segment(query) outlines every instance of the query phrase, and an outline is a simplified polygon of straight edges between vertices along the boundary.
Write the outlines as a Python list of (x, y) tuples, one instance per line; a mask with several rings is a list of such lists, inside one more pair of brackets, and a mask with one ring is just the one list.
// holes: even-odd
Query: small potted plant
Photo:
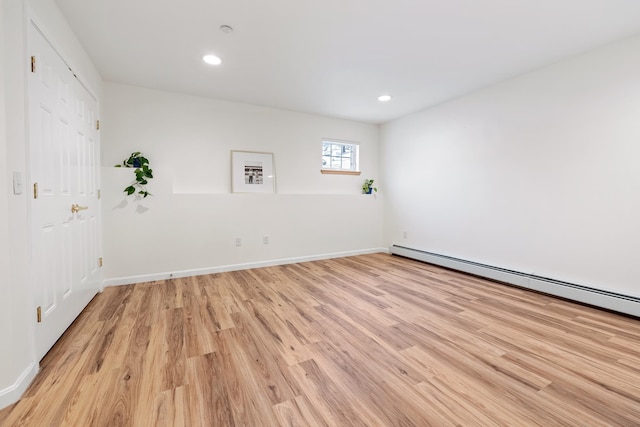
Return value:
[(372, 194), (372, 190), (373, 191), (377, 192), (379, 190), (375, 187), (373, 187), (374, 180), (372, 179), (365, 179), (365, 181), (362, 186), (363, 194)]
[(135, 168), (134, 172), (135, 176), (135, 181), (123, 190), (128, 194), (126, 195), (131, 195), (137, 192), (137, 194), (142, 195), (144, 199), (145, 197), (153, 195), (148, 192), (145, 186), (148, 184), (148, 180), (153, 178), (152, 169), (150, 169), (148, 159), (143, 156), (141, 152), (133, 152), (129, 157), (120, 164), (115, 165), (115, 167)]

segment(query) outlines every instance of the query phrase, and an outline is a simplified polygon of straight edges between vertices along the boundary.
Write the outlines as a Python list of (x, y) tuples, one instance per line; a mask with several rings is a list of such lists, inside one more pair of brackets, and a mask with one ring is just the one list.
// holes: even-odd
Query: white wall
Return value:
[(0, 197), (0, 232), (2, 236), (0, 250), (1, 257), (5, 261), (0, 278), (0, 311), (2, 315), (2, 322), (0, 326), (0, 341), (2, 345), (0, 364), (0, 407), (7, 405), (18, 398), (35, 372), (32, 341), (32, 326), (28, 315), (29, 309), (27, 272), (26, 197), (12, 195), (10, 175), (13, 171), (18, 171), (26, 178), (24, 127), (24, 59), (22, 34), (24, 21), (22, 1), (3, 0), (4, 13), (2, 25), (4, 102), (2, 134), (0, 138), (0, 144), (2, 171), (2, 193)]
[(386, 192), (385, 215), (385, 240), (390, 243), (640, 297), (638, 246), (640, 235), (640, 58), (640, 36), (601, 48), (384, 125), (381, 129), (381, 171)]
[[(2, 345), (0, 352), (0, 408), (18, 399), (37, 371), (38, 364), (33, 352), (33, 334), (35, 310), (31, 301), (29, 286), (29, 254), (28, 209), (31, 183), (28, 179), (25, 105), (25, 77), (28, 65), (26, 43), (26, 10), (30, 8), (50, 39), (87, 84), (99, 95), (101, 79), (65, 21), (53, 0), (32, 0), (26, 3), (20, 0), (2, 0), (2, 25), (0, 29), (0, 41), (2, 45), (2, 77), (4, 109), (1, 113), (0, 152), (1, 189), (0, 202), (0, 271), (0, 341)], [(13, 171), (19, 171), (24, 178), (25, 190), (22, 195), (13, 195), (10, 176)]]
[[(0, 195), (0, 338), (1, 342), (14, 342), (14, 317), (16, 313), (12, 300), (13, 295), (10, 278), (10, 265), (9, 261), (10, 255), (9, 228), (9, 173), (7, 166), (6, 125), (5, 113), (4, 76), (4, 38), (0, 48), (0, 99), (0, 172), (0, 186), (1, 190)], [(17, 378), (15, 373), (20, 371), (22, 367), (20, 361), (16, 361), (13, 353), (8, 346), (3, 346), (0, 356), (0, 390), (13, 386)], [(0, 21), (4, 29), (4, 6), (0, 3)], [(18, 353), (25, 349), (18, 346)], [(18, 331), (24, 331), (25, 328), (20, 329), (18, 324)], [(21, 353), (17, 359), (25, 355)]]
[[(235, 268), (245, 264), (258, 265), (295, 259), (378, 250), (382, 247), (382, 192), (376, 197), (359, 194), (365, 177), (378, 178), (378, 127), (373, 125), (229, 102), (108, 83), (104, 86), (102, 130), (104, 256), (106, 284), (127, 283), (161, 277), (166, 273), (186, 274)], [(231, 150), (274, 152), (277, 191), (275, 195), (230, 194)], [(360, 142), (362, 176), (328, 175), (320, 174), (322, 137)], [(113, 168), (134, 151), (141, 151), (149, 158), (156, 177), (147, 188), (155, 195), (137, 203), (132, 197), (126, 198), (122, 190), (131, 180), (132, 170)], [(235, 236), (242, 239), (242, 247), (235, 247)], [(264, 234), (269, 236), (270, 244), (262, 244)]]

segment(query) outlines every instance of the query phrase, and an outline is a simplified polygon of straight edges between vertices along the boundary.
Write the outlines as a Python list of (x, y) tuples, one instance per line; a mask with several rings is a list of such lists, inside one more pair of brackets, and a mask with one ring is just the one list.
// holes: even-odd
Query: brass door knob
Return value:
[(90, 207), (86, 206), (81, 206), (77, 204), (72, 204), (71, 208), (71, 212), (74, 213), (76, 213), (82, 210), (86, 210)]

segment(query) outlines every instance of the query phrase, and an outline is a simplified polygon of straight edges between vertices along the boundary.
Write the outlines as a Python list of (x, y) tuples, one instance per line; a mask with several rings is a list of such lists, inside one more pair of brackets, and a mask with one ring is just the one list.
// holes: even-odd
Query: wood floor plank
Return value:
[(267, 335), (277, 348), (280, 355), (291, 365), (310, 359), (311, 355), (306, 350), (305, 346), (299, 341), (286, 325), (282, 322), (272, 313), (270, 309), (262, 304), (257, 300), (250, 300), (245, 302), (247, 310), (257, 322), (254, 322), (255, 327), (260, 329)]
[(314, 409), (306, 397), (302, 395), (303, 396), (297, 396), (293, 399), (274, 405), (274, 411), (281, 427), (295, 427), (299, 426), (318, 427), (328, 427), (327, 423)]
[[(367, 425), (431, 425), (424, 412), (418, 409), (416, 398), (417, 393), (413, 387), (413, 381), (408, 381), (398, 376), (395, 381), (391, 382), (392, 377), (379, 369), (373, 371), (370, 366), (362, 363), (362, 355), (356, 350), (343, 343), (343, 347), (338, 348), (327, 342), (321, 342), (313, 345), (316, 355), (313, 360), (333, 378), (337, 377), (341, 379), (336, 385), (341, 391), (341, 395), (348, 395), (352, 394), (357, 397), (352, 400), (352, 405), (358, 416)], [(379, 379), (386, 378), (385, 382)]]
[(223, 355), (215, 353), (211, 353), (187, 359), (188, 386), (190, 401), (187, 410), (192, 411), (190, 419), (198, 425), (235, 426), (229, 394), (225, 386), (224, 375), (222, 371), (223, 364), (222, 359)]
[(311, 425), (305, 418), (297, 404), (294, 398), (274, 405), (273, 409), (280, 426), (295, 427), (307, 427)]
[(294, 398), (301, 393), (299, 388), (295, 382), (291, 380), (288, 369), (289, 364), (269, 343), (264, 341), (265, 336), (259, 333), (259, 329), (254, 325), (248, 313), (233, 314), (238, 330), (229, 331), (234, 339), (234, 354), (241, 364), (253, 367), (252, 371), (262, 391), (271, 401), (273, 405)]
[(188, 403), (186, 400), (186, 386), (180, 386), (175, 388), (164, 391), (158, 394), (156, 398), (152, 415), (149, 421), (149, 426), (166, 427), (183, 427), (192, 425), (191, 417), (188, 413)]
[(186, 357), (193, 357), (214, 352), (218, 350), (216, 336), (215, 334), (218, 329), (209, 324), (206, 314), (203, 319), (201, 307), (198, 302), (202, 297), (198, 298), (195, 294), (184, 297), (185, 305), (183, 312), (183, 325), (184, 341)]
[(367, 255), (160, 281), (106, 289), (90, 303), (41, 362), (41, 371), (20, 401), (0, 411), (0, 426), (308, 426), (337, 427), (360, 426), (640, 426), (640, 320), (384, 253)]
[[(342, 389), (338, 387), (329, 373), (320, 368), (315, 360), (309, 360), (297, 365), (290, 367), (290, 371), (299, 384), (310, 401), (314, 403), (326, 422), (331, 426), (347, 426), (364, 427), (369, 425), (353, 406), (357, 399), (355, 395), (351, 393), (346, 394)], [(378, 419), (378, 425), (381, 425)]]

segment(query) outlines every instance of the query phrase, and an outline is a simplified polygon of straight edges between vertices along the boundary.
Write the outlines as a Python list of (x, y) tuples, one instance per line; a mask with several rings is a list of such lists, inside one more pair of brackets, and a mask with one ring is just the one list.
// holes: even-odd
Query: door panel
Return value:
[[(100, 251), (100, 206), (97, 198), (99, 154), (99, 137), (96, 129), (97, 101), (84, 87), (35, 25), (31, 23), (28, 30), (29, 51), (36, 59), (36, 71), (28, 74), (30, 180), (38, 186), (38, 197), (32, 199), (31, 208), (32, 240), (31, 279), (35, 307), (41, 307), (42, 319), (36, 324), (35, 339), (37, 356), (41, 359), (99, 290), (101, 281), (98, 259)], [(74, 204), (83, 208), (77, 212), (71, 212)]]

